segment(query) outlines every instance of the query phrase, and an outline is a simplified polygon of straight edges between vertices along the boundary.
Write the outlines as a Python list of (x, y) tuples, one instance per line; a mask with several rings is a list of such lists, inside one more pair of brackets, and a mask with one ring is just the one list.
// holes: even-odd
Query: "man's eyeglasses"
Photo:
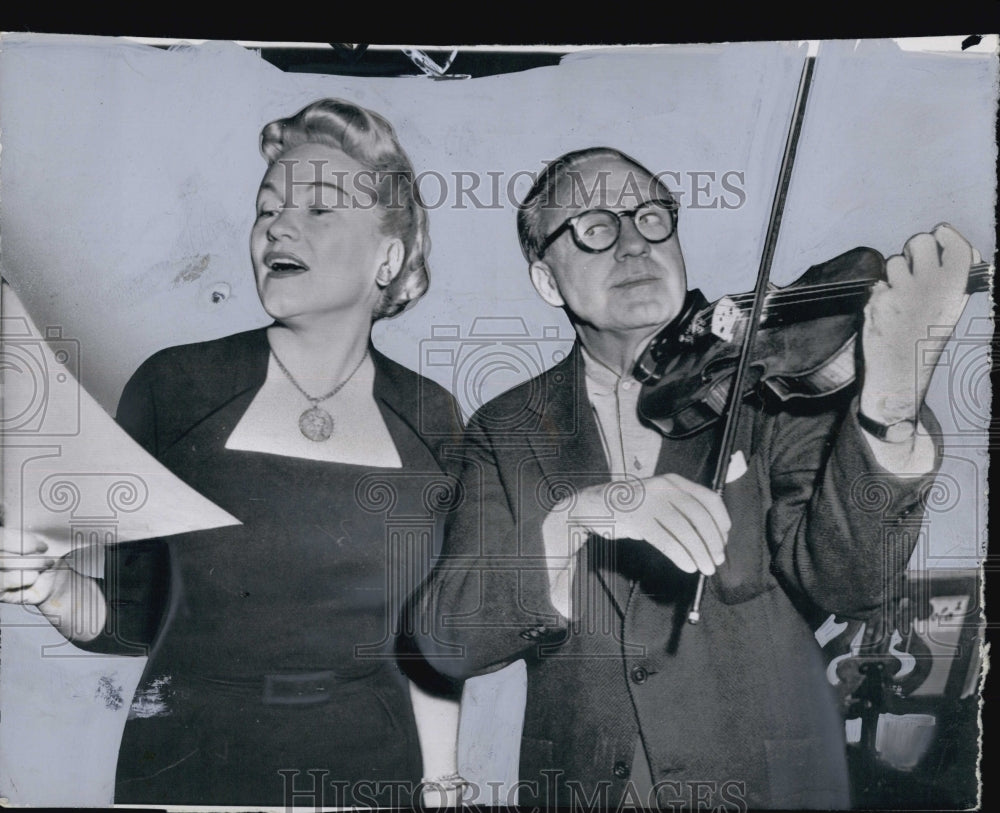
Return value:
[(567, 219), (543, 241), (537, 253), (539, 260), (556, 239), (566, 230), (571, 230), (574, 242), (581, 250), (591, 253), (599, 253), (610, 249), (619, 240), (621, 229), (621, 218), (630, 216), (638, 233), (650, 243), (664, 242), (672, 236), (677, 227), (678, 207), (676, 201), (665, 199), (653, 199), (632, 210), (619, 212), (602, 209), (587, 210)]

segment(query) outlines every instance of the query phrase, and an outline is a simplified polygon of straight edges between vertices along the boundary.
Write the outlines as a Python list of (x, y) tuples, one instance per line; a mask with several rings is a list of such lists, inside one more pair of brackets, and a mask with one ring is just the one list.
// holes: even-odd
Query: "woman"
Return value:
[[(72, 599), (107, 617), (101, 634), (77, 645), (101, 652), (150, 654), (119, 748), (115, 803), (252, 805), (409, 805), (423, 775), (435, 779), (453, 772), (456, 705), (407, 682), (399, 663), (439, 696), (443, 690), (418, 663), (398, 658), (399, 618), (404, 601), (429, 567), (447, 500), (438, 500), (446, 483), (438, 450), (459, 436), (455, 405), (443, 389), (381, 355), (370, 343), (372, 321), (399, 313), (427, 290), (428, 227), (409, 161), (383, 117), (344, 101), (325, 98), (263, 128), (260, 148), (269, 165), (259, 191), (249, 246), (258, 293), (273, 325), (212, 341), (162, 350), (144, 363), (124, 388), (116, 419), (134, 438), (176, 474), (241, 521), (238, 526), (119, 546), (108, 551), (103, 592), (58, 561), (22, 596), (63, 624), (56, 609)], [(415, 713), (429, 715), (434, 727), (417, 729)]]

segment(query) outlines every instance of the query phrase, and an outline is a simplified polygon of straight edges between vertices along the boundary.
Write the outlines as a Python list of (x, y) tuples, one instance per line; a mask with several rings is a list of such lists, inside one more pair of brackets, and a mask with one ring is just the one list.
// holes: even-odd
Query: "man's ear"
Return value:
[(560, 292), (554, 275), (550, 267), (544, 261), (536, 260), (529, 266), (529, 274), (533, 285), (538, 293), (546, 302), (554, 307), (563, 307), (565, 302)]
[(394, 280), (401, 270), (404, 256), (404, 247), (401, 239), (393, 238), (384, 245), (383, 260), (376, 273), (376, 283), (383, 288), (387, 286)]

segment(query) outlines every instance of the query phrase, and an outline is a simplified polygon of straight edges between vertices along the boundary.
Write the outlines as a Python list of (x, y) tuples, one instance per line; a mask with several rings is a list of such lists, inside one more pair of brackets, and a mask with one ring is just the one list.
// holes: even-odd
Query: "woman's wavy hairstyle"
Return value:
[(430, 282), (426, 258), (430, 250), (427, 214), (419, 195), (411, 162), (402, 148), (390, 123), (377, 113), (340, 99), (326, 98), (313, 102), (292, 116), (270, 122), (261, 130), (260, 151), (270, 166), (289, 150), (304, 143), (318, 143), (338, 149), (372, 172), (373, 188), (382, 213), (383, 233), (400, 237), (404, 246), (404, 259), (400, 272), (384, 290), (373, 314), (373, 320), (396, 315), (425, 293)]

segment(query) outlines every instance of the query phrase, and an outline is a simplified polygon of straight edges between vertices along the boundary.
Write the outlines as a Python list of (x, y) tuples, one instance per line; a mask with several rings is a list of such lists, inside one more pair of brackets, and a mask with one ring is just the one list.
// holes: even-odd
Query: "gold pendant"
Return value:
[(302, 413), (299, 419), (299, 428), (303, 435), (308, 439), (315, 442), (326, 441), (332, 436), (334, 429), (334, 419), (327, 411), (317, 406), (314, 406)]

